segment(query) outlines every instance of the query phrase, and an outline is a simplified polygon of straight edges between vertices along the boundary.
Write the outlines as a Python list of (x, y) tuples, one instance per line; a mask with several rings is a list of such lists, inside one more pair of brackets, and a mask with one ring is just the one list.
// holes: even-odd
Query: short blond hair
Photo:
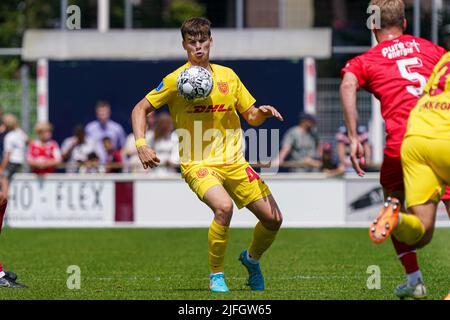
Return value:
[(369, 6), (376, 6), (380, 8), (381, 16), (381, 28), (396, 27), (403, 27), (403, 22), (405, 18), (405, 4), (403, 0), (371, 0)]
[(35, 133), (38, 134), (43, 131), (53, 131), (53, 125), (47, 122), (37, 122), (34, 128)]

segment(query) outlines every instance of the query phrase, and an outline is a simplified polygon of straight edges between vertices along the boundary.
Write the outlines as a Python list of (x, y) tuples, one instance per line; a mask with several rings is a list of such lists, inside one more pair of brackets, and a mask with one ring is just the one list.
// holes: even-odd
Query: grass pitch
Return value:
[[(0, 288), (0, 299), (240, 299), (396, 299), (392, 292), (394, 287), (404, 280), (402, 268), (389, 241), (381, 245), (374, 245), (369, 241), (366, 229), (283, 229), (272, 247), (262, 259), (262, 268), (266, 278), (266, 292), (251, 292), (245, 284), (247, 276), (244, 268), (237, 259), (240, 251), (248, 246), (253, 232), (249, 229), (231, 229), (230, 238), (226, 261), (226, 279), (231, 292), (227, 294), (211, 294), (208, 290), (209, 281), (207, 259), (207, 229), (5, 229), (0, 238), (1, 249), (0, 254), (6, 270), (12, 270), (18, 273), (20, 281), (28, 285), (29, 289), (17, 290)], [(450, 268), (450, 229), (437, 229), (432, 244), (418, 253), (430, 299), (442, 299), (450, 288), (449, 272)], [(81, 290), (68, 290), (66, 283), (69, 275), (66, 271), (69, 265), (78, 265), (81, 270)], [(369, 290), (366, 285), (368, 277), (367, 268), (372, 265), (379, 265), (381, 272), (381, 289)]]

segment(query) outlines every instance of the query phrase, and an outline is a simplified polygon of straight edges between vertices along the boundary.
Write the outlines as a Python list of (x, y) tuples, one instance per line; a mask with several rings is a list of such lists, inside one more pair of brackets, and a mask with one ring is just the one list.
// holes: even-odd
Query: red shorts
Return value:
[(401, 157), (394, 157), (390, 156), (385, 153), (383, 162), (381, 167), (380, 178), (380, 182), (383, 188), (388, 192), (404, 192), (403, 175), (402, 167), (401, 162)]
[[(384, 158), (383, 163), (381, 167), (380, 178), (380, 182), (383, 188), (388, 192), (404, 192), (403, 175), (401, 161), (401, 157), (394, 157), (384, 154)], [(445, 194), (441, 198), (441, 200), (450, 200), (450, 186), (447, 186)]]
[(447, 185), (446, 190), (445, 194), (441, 197), (441, 200), (450, 200), (450, 187), (448, 186)]

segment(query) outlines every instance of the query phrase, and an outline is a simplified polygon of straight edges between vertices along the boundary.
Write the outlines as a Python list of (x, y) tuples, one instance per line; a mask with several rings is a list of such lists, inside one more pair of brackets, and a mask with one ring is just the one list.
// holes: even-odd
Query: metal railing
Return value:
[[(335, 145), (335, 134), (340, 126), (344, 125), (343, 112), (342, 114), (339, 94), (340, 78), (317, 78), (317, 126), (319, 137), (321, 142), (328, 142)], [(365, 90), (358, 91), (357, 102), (360, 124), (368, 126), (371, 115), (371, 95)]]

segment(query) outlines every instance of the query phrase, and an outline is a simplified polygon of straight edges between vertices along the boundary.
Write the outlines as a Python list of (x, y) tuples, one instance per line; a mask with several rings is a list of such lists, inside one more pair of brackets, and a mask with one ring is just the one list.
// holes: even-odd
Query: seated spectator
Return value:
[[(282, 146), (276, 162), (279, 166), (288, 165), (291, 167), (290, 171), (297, 172), (308, 172), (319, 171), (322, 165), (321, 161), (318, 158), (318, 154), (319, 140), (314, 131), (316, 123), (316, 119), (312, 114), (301, 113), (298, 125), (289, 129), (284, 136), (282, 142)], [(289, 159), (289, 163), (285, 161)]]
[(153, 168), (148, 171), (151, 176), (158, 177), (165, 177), (176, 173), (179, 165), (179, 156), (178, 139), (177, 135), (173, 130), (173, 124), (171, 116), (167, 112), (163, 112), (157, 115), (156, 123), (154, 131), (149, 134), (148, 140), (148, 144), (157, 154), (161, 164), (157, 167)]
[(4, 114), (3, 121), (7, 132), (4, 138), (3, 155), (2, 161), (0, 167), (1, 181), (2, 191), (4, 194), (8, 194), (9, 184), (14, 174), (22, 169), (25, 159), (26, 144), (28, 140), (26, 133), (19, 127), (17, 119), (13, 114)]
[(110, 119), (111, 115), (111, 106), (109, 102), (105, 101), (98, 101), (95, 108), (97, 120), (91, 122), (86, 125), (86, 135), (91, 138), (96, 142), (97, 146), (97, 153), (99, 157), (101, 164), (105, 164), (107, 159), (106, 149), (104, 149), (103, 138), (108, 137), (110, 138), (114, 149), (121, 149), (124, 144), (126, 138), (124, 129), (120, 124)]
[(105, 173), (121, 173), (122, 171), (123, 164), (122, 162), (122, 158), (120, 150), (114, 148), (111, 140), (108, 136), (107, 137), (103, 138), (103, 142), (104, 148), (106, 152)]
[(82, 174), (100, 173), (104, 173), (104, 169), (100, 164), (98, 155), (94, 152), (92, 152), (87, 155), (87, 159), (83, 162), (79, 168), (79, 173)]
[(96, 152), (96, 143), (93, 139), (86, 137), (84, 126), (79, 125), (74, 128), (73, 136), (66, 138), (63, 142), (61, 147), (63, 160), (67, 163), (66, 172), (69, 173), (75, 173), (79, 171), (79, 167), (88, 159), (88, 155)]
[(333, 147), (331, 143), (323, 143), (321, 146), (322, 160), (322, 164), (321, 171), (325, 173), (330, 176), (335, 176), (344, 173), (344, 168), (340, 165), (338, 157), (334, 154), (333, 149)]
[[(138, 156), (137, 147), (136, 149), (134, 134), (130, 133), (127, 137), (126, 141), (122, 150), (122, 158), (124, 162), (124, 172), (145, 172), (148, 170), (144, 169)], [(149, 144), (152, 136), (153, 138), (155, 124), (156, 122), (156, 117), (154, 111), (147, 116), (147, 129), (146, 136), (147, 144)]]
[[(340, 165), (345, 172), (353, 172), (352, 165), (350, 157), (350, 141), (347, 130), (346, 126), (341, 126), (335, 136), (337, 144), (336, 146)], [(369, 138), (368, 132), (366, 126), (360, 125), (357, 128), (358, 139), (363, 146), (365, 153), (365, 157), (366, 165), (370, 165), (371, 161), (371, 147), (369, 143), (368, 136)]]
[(50, 173), (54, 173), (61, 162), (62, 158), (58, 143), (52, 139), (52, 134), (53, 128), (51, 124), (46, 122), (38, 122), (34, 129), (38, 139), (34, 140), (29, 144), (27, 156), (27, 161), (33, 173), (40, 175), (44, 175)]

